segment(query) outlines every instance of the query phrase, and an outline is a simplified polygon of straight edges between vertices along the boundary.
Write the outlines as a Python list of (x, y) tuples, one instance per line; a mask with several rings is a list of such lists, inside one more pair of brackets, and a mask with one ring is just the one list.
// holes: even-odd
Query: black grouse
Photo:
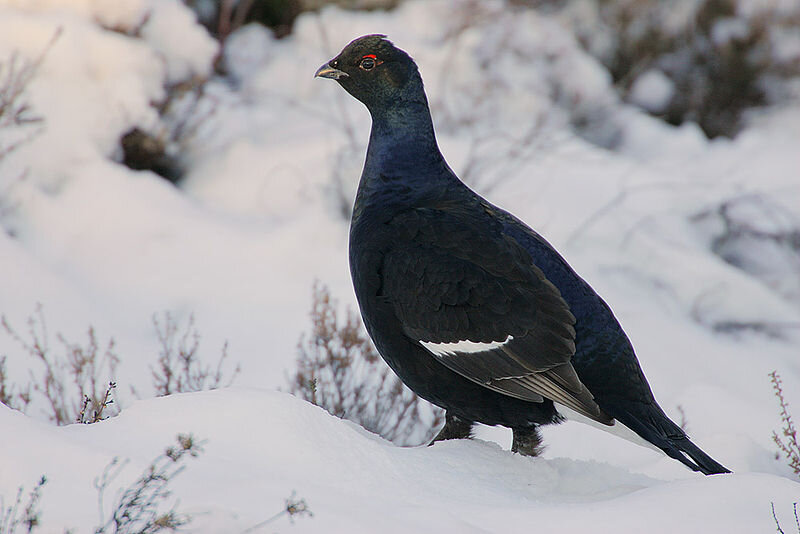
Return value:
[(349, 244), (350, 270), (364, 323), (380, 354), (405, 384), (423, 398), (446, 410), (446, 424), (435, 440), (469, 437), (473, 423), (507, 426), (513, 430), (513, 451), (536, 456), (541, 442), (537, 426), (561, 422), (569, 409), (601, 425), (623, 424), (640, 437), (692, 469), (707, 474), (730, 472), (692, 443), (680, 427), (671, 421), (657, 404), (628, 339), (609, 307), (544, 238), (511, 214), (489, 203), (462, 183), (446, 163), (438, 148), (423, 83), (414, 60), (381, 35), (369, 35), (356, 39), (316, 72), (316, 77), (331, 78), (367, 107), (373, 119), (369, 144), (352, 215)]

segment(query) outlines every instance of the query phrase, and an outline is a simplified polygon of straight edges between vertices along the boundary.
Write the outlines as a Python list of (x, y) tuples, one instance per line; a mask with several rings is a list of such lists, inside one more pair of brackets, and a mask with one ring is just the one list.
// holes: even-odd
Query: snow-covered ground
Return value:
[(132, 480), (173, 440), (175, 432), (188, 429), (207, 440), (203, 454), (186, 462), (187, 469), (170, 485), (180, 500), (180, 510), (194, 516), (190, 532), (241, 532), (278, 512), (292, 491), (304, 499), (315, 516), (270, 524), (263, 532), (531, 532), (567, 532), (738, 533), (771, 532), (770, 500), (784, 519), (791, 517), (791, 502), (797, 499), (798, 484), (782, 477), (747, 470), (730, 476), (701, 477), (688, 475), (672, 481), (635, 472), (632, 466), (563, 457), (533, 460), (506, 452), (494, 443), (479, 441), (446, 442), (431, 448), (398, 448), (311, 405), (284, 394), (259, 390), (234, 389), (174, 396), (139, 402), (114, 419), (92, 425), (56, 429), (0, 407), (0, 423), (16, 437), (3, 446), (4, 459), (11, 457), (27, 461), (3, 461), (3, 485), (7, 494), (16, 489), (4, 479), (35, 480), (45, 471), (50, 479), (43, 492), (44, 532), (60, 532), (63, 526), (79, 527), (82, 533), (98, 522), (93, 481), (114, 455), (132, 460), (120, 477)]
[[(800, 103), (759, 111), (737, 139), (709, 142), (691, 124), (675, 129), (618, 102), (605, 69), (582, 51), (558, 21), (532, 11), (510, 12), (493, 3), (410, 1), (391, 13), (353, 13), (330, 9), (300, 17), (292, 36), (278, 42), (259, 27), (247, 27), (230, 37), (224, 56), (229, 76), (212, 78), (195, 113), (201, 119), (177, 147), (188, 170), (178, 189), (152, 173), (132, 171), (119, 163), (118, 138), (135, 125), (155, 132), (170, 126), (154, 109), (167, 84), (210, 73), (216, 45), (178, 0), (0, 1), (0, 6), (0, 62), (16, 51), (21, 57), (38, 58), (59, 30), (26, 93), (32, 112), (44, 118), (34, 136), (0, 162), (0, 313), (21, 330), (40, 302), (49, 332), (78, 340), (92, 324), (101, 340), (114, 337), (121, 362), (117, 378), (122, 415), (93, 425), (49, 426), (34, 405), (26, 417), (0, 405), (0, 495), (7, 501), (44, 473), (42, 532), (89, 531), (98, 521), (94, 480), (114, 455), (132, 460), (117, 484), (128, 484), (181, 431), (206, 440), (205, 451), (173, 483), (182, 510), (194, 516), (191, 532), (239, 532), (278, 511), (293, 489), (307, 501), (315, 517), (268, 528), (281, 531), (396, 532), (765, 532), (774, 529), (770, 501), (786, 527), (792, 525), (791, 503), (800, 500), (800, 485), (782, 459), (776, 459), (771, 434), (781, 423), (767, 373), (780, 372), (789, 405), (800, 406), (800, 258), (790, 239), (800, 226)], [(677, 420), (684, 412), (692, 439), (736, 474), (705, 478), (656, 453), (574, 422), (544, 430), (548, 448), (541, 459), (511, 455), (506, 432), (482, 428), (476, 441), (438, 444), (431, 448), (398, 448), (285, 393), (300, 334), (307, 331), (312, 282), (319, 278), (342, 303), (353, 303), (346, 258), (347, 211), (359, 175), (369, 128), (369, 114), (332, 82), (312, 79), (313, 71), (353, 38), (366, 33), (385, 33), (417, 59), (428, 91), (443, 153), (457, 173), (493, 202), (515, 213), (547, 237), (610, 304), (625, 327), (662, 407)], [(151, 317), (166, 310), (182, 321), (194, 315), (204, 359), (215, 362), (224, 341), (243, 371), (233, 389), (135, 401), (129, 386), (144, 394), (159, 351)], [(1, 332), (0, 347), (12, 379), (26, 381), (31, 360), (13, 339)], [(746, 224), (757, 231), (726, 235), (732, 224)], [(26, 135), (11, 128), (0, 136)]]

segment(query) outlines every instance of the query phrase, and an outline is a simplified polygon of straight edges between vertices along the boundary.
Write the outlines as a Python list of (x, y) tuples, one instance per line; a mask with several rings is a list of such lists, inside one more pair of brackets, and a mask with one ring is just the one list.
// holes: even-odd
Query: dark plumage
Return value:
[(608, 306), (546, 240), (512, 215), (490, 204), (461, 182), (446, 163), (437, 146), (427, 100), (416, 63), (383, 36), (371, 35), (357, 39), (317, 71), (316, 76), (335, 79), (346, 91), (366, 105), (373, 119), (366, 159), (355, 202), (350, 231), (350, 266), (355, 290), (367, 330), (387, 363), (414, 392), (447, 411), (446, 426), (436, 439), (467, 437), (474, 422), (510, 427), (515, 432), (513, 449), (526, 454), (537, 454), (540, 444), (536, 426), (562, 421), (554, 401), (606, 426), (620, 422), (644, 439), (691, 468), (706, 474), (729, 472), (692, 443), (657, 405), (628, 339)]

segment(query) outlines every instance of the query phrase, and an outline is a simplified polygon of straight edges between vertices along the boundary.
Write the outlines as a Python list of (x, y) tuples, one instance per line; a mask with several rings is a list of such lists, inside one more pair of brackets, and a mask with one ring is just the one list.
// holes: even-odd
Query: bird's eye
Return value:
[(371, 57), (365, 57), (360, 60), (359, 67), (364, 70), (370, 70), (376, 66), (377, 62), (375, 58)]

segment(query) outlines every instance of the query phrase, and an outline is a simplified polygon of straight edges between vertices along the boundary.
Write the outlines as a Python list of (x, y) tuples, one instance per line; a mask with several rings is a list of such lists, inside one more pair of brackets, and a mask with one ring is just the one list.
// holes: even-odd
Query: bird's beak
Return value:
[(325, 63), (315, 72), (315, 77), (329, 78), (331, 79), (338, 80), (341, 78), (350, 76), (346, 72), (336, 69), (330, 66), (329, 63)]

